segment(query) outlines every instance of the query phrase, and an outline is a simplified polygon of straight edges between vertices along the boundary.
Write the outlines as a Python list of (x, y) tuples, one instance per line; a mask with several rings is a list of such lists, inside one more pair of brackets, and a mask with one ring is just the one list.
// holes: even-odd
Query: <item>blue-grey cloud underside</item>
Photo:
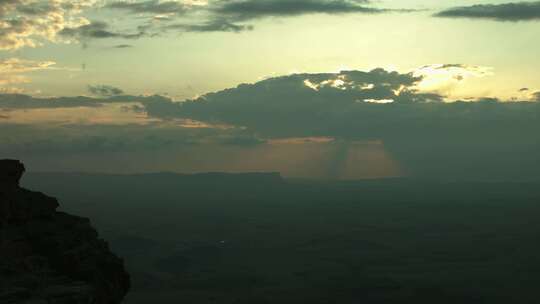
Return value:
[(360, 13), (367, 14), (372, 14), (385, 12), (389, 10), (376, 8), (369, 6), (365, 6), (371, 1), (337, 0), (270, 0), (266, 1), (248, 0), (235, 0), (231, 1), (226, 1), (212, 9), (216, 14), (224, 16), (232, 16), (237, 19), (242, 20), (253, 19), (267, 17), (283, 17), (317, 13), (332, 14)]
[(44, 109), (84, 107), (99, 107), (104, 104), (115, 103), (139, 103), (137, 102), (147, 103), (156, 102), (169, 103), (172, 101), (165, 97), (155, 95), (153, 96), (141, 96), (121, 95), (121, 90), (113, 87), (100, 85), (102, 86), (89, 86), (89, 91), (93, 94), (102, 98), (94, 98), (85, 96), (63, 97), (38, 98), (22, 94), (0, 94), (0, 108), (11, 110), (24, 109)]
[(500, 21), (517, 21), (540, 20), (540, 1), (534, 2), (523, 2), (500, 4), (489, 4), (449, 8), (438, 13), (434, 16), (440, 17), (459, 18), (484, 19), (490, 19)]

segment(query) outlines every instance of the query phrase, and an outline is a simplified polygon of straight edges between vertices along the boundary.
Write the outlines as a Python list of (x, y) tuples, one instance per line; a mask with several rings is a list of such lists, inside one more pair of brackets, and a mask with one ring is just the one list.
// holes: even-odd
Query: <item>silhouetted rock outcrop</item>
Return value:
[(129, 288), (129, 277), (120, 258), (111, 253), (106, 242), (100, 239), (88, 219), (79, 217), (56, 211), (58, 204), (57, 200), (40, 193), (27, 190), (19, 187), (19, 181), (25, 169), (23, 164), (15, 160), (0, 160), (0, 303), (5, 304), (15, 303), (58, 304), (111, 304), (120, 303)]

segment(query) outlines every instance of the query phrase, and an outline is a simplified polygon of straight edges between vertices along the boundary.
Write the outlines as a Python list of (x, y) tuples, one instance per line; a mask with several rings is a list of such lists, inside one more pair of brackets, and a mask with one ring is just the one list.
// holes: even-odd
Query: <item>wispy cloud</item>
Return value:
[(183, 14), (190, 10), (189, 9), (193, 7), (193, 3), (178, 1), (166, 1), (148, 0), (146, 1), (141, 1), (137, 2), (129, 1), (122, 1), (112, 2), (105, 5), (106, 8), (108, 8), (126, 11), (126, 12), (136, 14)]
[(520, 2), (500, 4), (483, 4), (468, 6), (450, 8), (442, 11), (436, 14), (437, 17), (459, 18), (482, 19), (490, 19), (498, 21), (521, 21), (540, 20), (540, 1), (533, 2)]
[(118, 31), (114, 31), (110, 29), (110, 25), (108, 23), (100, 21), (97, 21), (74, 27), (67, 27), (60, 31), (59, 35), (66, 38), (75, 39), (79, 41), (84, 41), (92, 39), (122, 38), (123, 39), (137, 39), (145, 35), (144, 31), (140, 31), (131, 33), (127, 33)]
[[(380, 8), (368, 0), (269, 0), (187, 1), (169, 1), (148, 0), (138, 1), (60, 0), (0, 0), (0, 50), (13, 50), (25, 47), (39, 47), (45, 42), (81, 42), (85, 45), (92, 39), (136, 39), (144, 37), (154, 37), (169, 32), (238, 32), (254, 30), (254, 25), (245, 23), (268, 17), (290, 17), (311, 14), (328, 14), (332, 15), (351, 14), (375, 14), (411, 11)], [(88, 20), (87, 12), (96, 8), (120, 12), (131, 19), (119, 28), (113, 28), (109, 22)]]
[(229, 1), (218, 2), (212, 9), (215, 13), (221, 16), (227, 16), (232, 19), (241, 21), (246, 20), (268, 17), (284, 17), (318, 13), (327, 14), (348, 14), (352, 13), (365, 14), (373, 14), (387, 12), (390, 10), (377, 8), (369, 6), (370, 1), (366, 0), (269, 0), (265, 1), (249, 0), (233, 0)]
[(27, 74), (33, 72), (54, 69), (55, 61), (39, 61), (27, 60), (16, 58), (10, 58), (8, 59), (0, 60), (0, 93), (20, 93), (24, 91), (21, 88), (13, 87), (13, 85), (32, 82), (31, 81)]
[(121, 89), (113, 86), (107, 85), (89, 85), (88, 88), (89, 93), (96, 96), (107, 97), (120, 95), (124, 93), (125, 92)]
[(129, 2), (125, 1), (113, 2), (105, 5), (106, 8), (124, 11), (129, 14), (136, 14), (150, 18), (146, 24), (138, 27), (145, 29), (150, 36), (156, 36), (168, 31), (187, 32), (238, 32), (254, 30), (254, 26), (244, 22), (270, 17), (290, 17), (311, 14), (328, 14), (332, 15), (349, 14), (377, 14), (391, 12), (402, 12), (411, 10), (398, 10), (378, 8), (368, 0), (267, 0), (263, 1), (255, 0), (237, 0), (204, 2), (206, 1), (150, 1)]
[(244, 25), (232, 23), (228, 21), (224, 20), (215, 20), (199, 24), (170, 24), (160, 28), (164, 31), (171, 30), (175, 30), (183, 32), (232, 32), (237, 33), (245, 31), (253, 30), (253, 25)]

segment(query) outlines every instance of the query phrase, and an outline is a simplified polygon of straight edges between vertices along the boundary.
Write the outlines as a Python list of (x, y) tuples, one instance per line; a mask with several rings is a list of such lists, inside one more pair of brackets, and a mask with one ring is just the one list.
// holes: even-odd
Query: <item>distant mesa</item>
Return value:
[(69, 304), (75, 303), (112, 304), (120, 303), (130, 288), (130, 276), (125, 270), (123, 261), (109, 250), (108, 244), (98, 237), (96, 230), (91, 226), (88, 219), (57, 211), (58, 203), (56, 199), (41, 193), (27, 190), (20, 187), (19, 182), (25, 170), (24, 164), (16, 160), (0, 160), (0, 304), (30, 303)]

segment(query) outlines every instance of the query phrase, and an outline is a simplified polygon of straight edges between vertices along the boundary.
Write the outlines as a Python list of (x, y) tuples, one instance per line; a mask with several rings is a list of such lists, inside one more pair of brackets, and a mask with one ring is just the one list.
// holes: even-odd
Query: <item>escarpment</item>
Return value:
[(19, 182), (25, 170), (24, 165), (16, 160), (0, 160), (0, 303), (7, 304), (15, 303), (58, 304), (119, 304), (129, 289), (130, 281), (122, 260), (110, 251), (107, 243), (100, 238), (88, 219), (57, 211), (59, 205), (56, 199), (41, 193), (28, 190), (20, 187)]

